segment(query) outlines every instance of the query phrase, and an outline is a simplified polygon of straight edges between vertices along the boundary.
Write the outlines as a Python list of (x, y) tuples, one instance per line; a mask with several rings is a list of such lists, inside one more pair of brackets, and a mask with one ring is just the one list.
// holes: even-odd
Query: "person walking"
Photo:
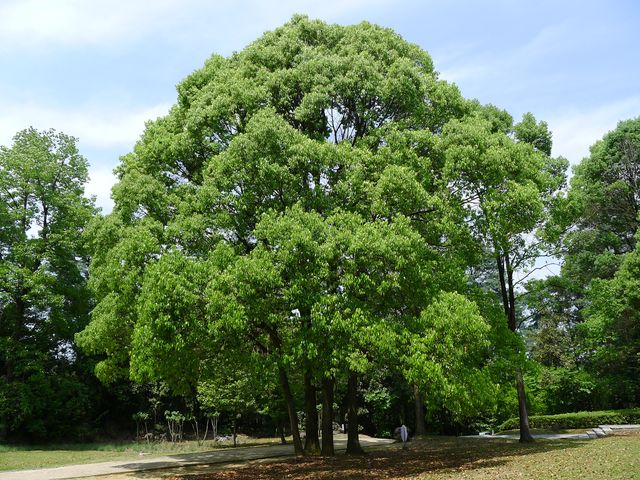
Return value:
[(407, 449), (406, 445), (408, 438), (408, 430), (407, 428), (403, 423), (400, 428), (400, 436), (403, 443), (403, 449)]

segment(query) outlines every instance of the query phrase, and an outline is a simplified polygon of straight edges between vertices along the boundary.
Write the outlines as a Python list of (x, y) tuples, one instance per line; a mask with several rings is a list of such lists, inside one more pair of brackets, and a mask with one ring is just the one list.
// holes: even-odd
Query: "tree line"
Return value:
[[(567, 160), (551, 156), (552, 137), (547, 125), (527, 113), (518, 124), (502, 109), (463, 98), (456, 86), (439, 79), (428, 54), (392, 31), (367, 23), (344, 27), (298, 16), (227, 58), (215, 55), (177, 86), (178, 100), (166, 116), (150, 122), (131, 153), (121, 158), (113, 191), (114, 211), (103, 216), (83, 194), (88, 162), (78, 154), (73, 138), (52, 132), (23, 131), (0, 154), (0, 282), (0, 331), (3, 344), (0, 426), (5, 438), (63, 436), (72, 425), (89, 425), (111, 397), (130, 415), (143, 405), (135, 419), (157, 425), (165, 406), (170, 429), (190, 418), (195, 429), (224, 413), (235, 428), (249, 414), (292, 436), (296, 453), (332, 455), (335, 424), (346, 424), (349, 453), (359, 453), (358, 430), (387, 436), (399, 422), (412, 420), (416, 435), (435, 427), (471, 429), (519, 414), (521, 441), (530, 441), (527, 411), (564, 411), (577, 407), (581, 393), (561, 391), (567, 377), (583, 386), (598, 377), (619, 392), (597, 405), (637, 406), (638, 339), (636, 290), (639, 120), (624, 123), (593, 147), (566, 189)], [(543, 254), (563, 258), (562, 274), (548, 279), (529, 281)], [(175, 407), (189, 414), (176, 417)]]

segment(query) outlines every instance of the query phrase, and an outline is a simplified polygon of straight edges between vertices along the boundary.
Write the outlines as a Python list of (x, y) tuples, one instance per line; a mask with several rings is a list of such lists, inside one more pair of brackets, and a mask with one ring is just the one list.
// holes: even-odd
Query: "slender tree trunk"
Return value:
[(283, 367), (279, 367), (279, 378), (288, 414), (292, 436), (293, 438), (294, 451), (296, 455), (302, 455), (304, 454), (298, 426), (298, 418), (286, 371)]
[(522, 373), (519, 369), (516, 375), (516, 382), (518, 394), (520, 437), (519, 442), (524, 443), (533, 442), (534, 439), (530, 431), (528, 419), (528, 413), (527, 409), (525, 387)]
[(305, 454), (314, 455), (318, 455), (320, 452), (320, 442), (318, 434), (318, 417), (317, 406), (316, 387), (313, 385), (311, 372), (307, 371), (304, 375), (305, 405), (305, 444), (304, 448)]
[(513, 280), (513, 272), (510, 263), (509, 255), (505, 255), (505, 265), (507, 274), (508, 290), (508, 304), (509, 308), (508, 313), (508, 321), (509, 327), (514, 333), (517, 329), (516, 320), (515, 297), (514, 287)]
[(233, 424), (233, 446), (236, 447), (237, 445), (237, 415), (238, 414), (234, 413)]
[[(513, 273), (508, 254), (502, 256), (498, 256), (498, 268), (500, 276), (501, 287), (503, 303), (509, 328), (512, 332), (516, 333), (517, 329), (516, 321), (515, 298), (513, 279)], [(520, 442), (533, 442), (534, 440), (530, 431), (528, 419), (528, 411), (526, 401), (525, 387), (522, 373), (519, 369), (516, 373), (516, 384), (518, 396), (520, 436)], [(505, 271), (506, 273), (506, 282), (505, 279)]]
[(360, 445), (358, 427), (358, 414), (357, 391), (358, 379), (357, 374), (353, 372), (349, 372), (348, 379), (347, 399), (348, 417), (348, 425), (347, 432), (348, 436), (346, 454), (362, 454), (364, 452)]
[(424, 406), (421, 393), (417, 385), (414, 385), (415, 409), (415, 436), (424, 436), (426, 433), (425, 419)]
[(321, 454), (324, 456), (331, 456), (335, 455), (333, 437), (333, 411), (334, 389), (334, 378), (324, 378), (322, 382), (323, 390), (322, 419), (322, 443)]
[(209, 417), (205, 417), (206, 421), (205, 426), (205, 431), (203, 437), (202, 442), (205, 442), (207, 438), (210, 421), (210, 419)]
[(512, 330), (511, 325), (509, 322), (510, 315), (509, 300), (506, 284), (504, 263), (503, 262), (503, 257), (498, 253), (496, 253), (496, 262), (498, 270), (499, 280), (501, 292), (502, 301), (505, 314), (508, 320), (509, 328), (513, 331), (515, 331), (515, 326), (514, 324)]
[(286, 445), (285, 428), (284, 424), (282, 424), (279, 429), (280, 431), (280, 437), (281, 443), (282, 445)]
[(194, 435), (195, 433), (197, 444), (200, 445), (201, 441), (199, 435), (199, 429), (198, 418), (195, 413), (196, 409), (194, 406), (193, 413), (193, 420), (192, 418), (193, 425)]

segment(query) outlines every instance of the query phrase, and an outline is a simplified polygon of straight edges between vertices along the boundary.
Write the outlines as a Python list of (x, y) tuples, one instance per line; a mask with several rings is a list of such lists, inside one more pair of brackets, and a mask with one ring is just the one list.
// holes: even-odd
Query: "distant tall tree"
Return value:
[(636, 244), (636, 233), (640, 224), (640, 117), (619, 123), (616, 129), (608, 133), (591, 147), (590, 154), (574, 169), (576, 174), (572, 177), (564, 221), (573, 227), (568, 229), (564, 242), (566, 252), (563, 270), (568, 278), (572, 278), (584, 289), (592, 278), (611, 278), (620, 266), (621, 254), (633, 251)]
[(87, 160), (78, 153), (74, 138), (52, 130), (39, 132), (31, 128), (17, 133), (10, 148), (0, 146), (0, 352), (0, 374), (3, 380), (0, 390), (0, 423), (5, 433), (38, 437), (63, 436), (87, 413), (89, 391), (79, 378), (83, 372), (77, 365), (79, 358), (73, 344), (73, 334), (86, 326), (91, 300), (86, 284), (88, 258), (82, 240), (84, 228), (94, 213), (93, 201), (84, 197), (84, 185), (87, 180)]
[[(447, 178), (453, 192), (466, 212), (466, 216), (480, 247), (494, 259), (499, 283), (499, 292), (509, 329), (514, 333), (518, 328), (516, 301), (516, 286), (522, 281), (516, 279), (515, 273), (531, 266), (543, 250), (544, 240), (535, 234), (545, 225), (565, 181), (566, 160), (549, 158), (550, 135), (544, 123), (538, 124), (531, 115), (525, 115), (523, 122), (513, 127), (510, 117), (499, 114), (494, 107), (482, 107), (463, 121), (452, 121), (445, 128), (443, 133)], [(525, 442), (534, 440), (529, 431), (527, 407), (522, 372), (516, 372), (520, 419), (520, 441)]]

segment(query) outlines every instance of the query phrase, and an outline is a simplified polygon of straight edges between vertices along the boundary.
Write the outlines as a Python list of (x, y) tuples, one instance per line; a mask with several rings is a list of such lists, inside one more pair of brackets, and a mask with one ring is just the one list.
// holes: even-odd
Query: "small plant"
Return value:
[(145, 412), (138, 412), (134, 414), (133, 413), (132, 418), (136, 424), (136, 440), (139, 440), (143, 431), (142, 427), (144, 427), (144, 435), (146, 436), (149, 434), (148, 429), (147, 422), (149, 419), (149, 414)]
[(169, 434), (172, 442), (182, 441), (183, 435), (183, 427), (186, 416), (177, 411), (165, 411), (165, 416), (167, 423)]

